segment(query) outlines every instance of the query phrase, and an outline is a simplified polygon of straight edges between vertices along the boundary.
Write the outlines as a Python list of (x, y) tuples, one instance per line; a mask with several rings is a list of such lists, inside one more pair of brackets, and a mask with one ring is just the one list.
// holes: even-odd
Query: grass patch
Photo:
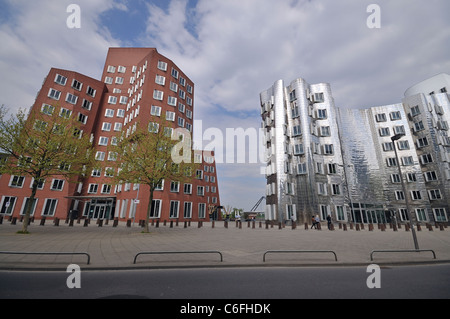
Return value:
[(30, 234), (30, 232), (29, 231), (25, 231), (19, 230), (21, 231), (17, 231), (16, 234)]

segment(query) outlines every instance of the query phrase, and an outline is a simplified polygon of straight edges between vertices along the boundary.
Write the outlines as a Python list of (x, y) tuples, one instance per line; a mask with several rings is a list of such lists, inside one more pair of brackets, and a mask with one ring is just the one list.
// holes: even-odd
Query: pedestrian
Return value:
[(319, 226), (320, 228), (319, 223), (320, 225), (320, 220), (319, 215), (316, 215), (315, 219), (316, 225), (316, 229), (320, 229)]
[(314, 216), (312, 216), (312, 223), (311, 230), (313, 227), (316, 228), (316, 221)]
[(328, 214), (327, 219), (328, 225), (328, 229), (331, 230), (332, 219), (330, 214), (329, 216)]

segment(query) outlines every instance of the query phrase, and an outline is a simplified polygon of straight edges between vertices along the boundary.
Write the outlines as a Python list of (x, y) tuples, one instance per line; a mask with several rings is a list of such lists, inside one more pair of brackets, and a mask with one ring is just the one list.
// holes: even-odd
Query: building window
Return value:
[(101, 175), (101, 169), (93, 169), (91, 175), (93, 177), (100, 177)]
[(422, 196), (420, 191), (411, 191), (411, 196), (412, 200), (418, 200), (422, 199)]
[(397, 200), (405, 200), (404, 192), (402, 191), (395, 191), (395, 195)]
[(53, 99), (55, 100), (59, 100), (61, 93), (61, 92), (52, 88), (49, 89), (48, 97)]
[(336, 206), (336, 212), (337, 210), (336, 216), (337, 214), (337, 220), (343, 221), (344, 219), (345, 221), (344, 207), (342, 206)]
[(3, 196), (1, 204), (1, 207), (0, 214), (5, 215), (12, 215), (17, 198), (16, 197), (8, 196)]
[(390, 115), (391, 121), (400, 120), (401, 120), (401, 115), (400, 111), (394, 111), (396, 112), (391, 112)]
[(97, 151), (95, 158), (98, 161), (104, 161), (105, 157), (105, 152)]
[(12, 187), (18, 188), (22, 188), (25, 180), (25, 177), (21, 176), (12, 175), (10, 181), (9, 186)]
[(433, 211), (434, 216), (436, 221), (439, 222), (446, 222), (447, 220), (446, 212), (445, 208), (434, 208)]
[(395, 150), (393, 148), (393, 143), (391, 142), (387, 142), (382, 144), (383, 150), (384, 151), (391, 151)]
[(162, 70), (163, 71), (167, 71), (167, 63), (162, 61), (158, 61), (158, 66), (157, 64), (158, 69)]
[(85, 99), (84, 98), (81, 106), (83, 106), (81, 107), (87, 110), (91, 110), (92, 104), (93, 103)]
[(328, 174), (336, 174), (337, 172), (337, 164), (333, 163), (329, 163), (328, 166)]
[(421, 113), (418, 105), (411, 108), (411, 114), (412, 116), (416, 116), (420, 114)]
[(117, 112), (117, 117), (122, 118), (124, 118), (125, 114), (125, 110), (123, 109), (118, 109)]
[(399, 174), (391, 174), (391, 182), (394, 183), (401, 183), (401, 178)]
[(301, 127), (300, 125), (297, 125), (293, 127), (292, 135), (293, 137), (298, 136), (302, 134)]
[(98, 145), (105, 146), (109, 145), (108, 144), (108, 137), (102, 137), (102, 135), (99, 139), (99, 141)]
[(81, 91), (82, 85), (82, 83), (74, 79), (72, 83), (72, 88), (74, 88), (76, 90)]
[(115, 73), (116, 69), (116, 67), (109, 65), (108, 64), (107, 71), (109, 73)]
[(294, 155), (303, 155), (304, 153), (304, 145), (302, 144), (295, 144), (294, 147)]
[(88, 85), (86, 94), (92, 97), (95, 97), (96, 93), (96, 90), (89, 86)]
[(404, 166), (409, 166), (414, 165), (414, 161), (412, 156), (408, 156), (406, 157), (402, 157), (402, 162)]
[(433, 181), (437, 181), (438, 179), (437, 175), (435, 171), (428, 171), (424, 173), (425, 181), (428, 182)]
[(318, 194), (321, 195), (327, 195), (327, 184), (325, 183), (317, 183)]
[(86, 124), (87, 122), (88, 116), (85, 115), (81, 113), (79, 113), (78, 117), (78, 121), (82, 123), (82, 124)]
[(183, 127), (185, 126), (185, 119), (180, 117), (178, 117), (178, 126)]
[(115, 83), (120, 85), (124, 83), (124, 78), (122, 77), (116, 77), (115, 82)]
[(111, 131), (111, 128), (112, 124), (107, 122), (104, 122), (102, 125), (102, 131)]
[(380, 128), (379, 130), (379, 134), (381, 137), (388, 136), (390, 135), (390, 131), (389, 128), (385, 127), (384, 128)]
[(177, 70), (173, 68), (172, 69), (171, 75), (175, 78), (178, 79), (179, 74), (178, 70)]
[(52, 115), (55, 108), (55, 107), (52, 106), (48, 104), (43, 104), (41, 108), (41, 112), (43, 113), (51, 116)]
[(418, 208), (415, 210), (416, 214), (417, 221), (422, 222), (427, 221), (427, 217), (426, 210), (423, 208)]
[(156, 116), (158, 116), (158, 118), (161, 114), (161, 107), (152, 105), (151, 108), (151, 115)]
[(170, 84), (170, 90), (175, 91), (173, 92), (178, 92), (178, 84), (171, 81)]
[(42, 216), (54, 216), (56, 209), (58, 201), (57, 199), (46, 199), (45, 202), (42, 213)]
[(117, 102), (117, 97), (115, 96), (109, 96), (108, 99), (108, 103), (111, 104), (116, 104)]
[(424, 130), (424, 126), (422, 121), (418, 121), (420, 122), (414, 123), (414, 131), (417, 132)]
[(405, 135), (406, 133), (405, 134), (405, 129), (403, 125), (399, 125), (401, 126), (395, 126), (393, 127), (394, 131), (394, 134)]
[(326, 144), (322, 147), (324, 147), (324, 155), (333, 155), (334, 153), (334, 148), (332, 144)]
[(155, 201), (155, 198), (152, 202), (151, 210), (149, 218), (160, 218), (161, 208), (162, 204), (162, 200), (156, 199)]
[(158, 90), (154, 90), (153, 97), (155, 99), (161, 101), (163, 100), (164, 92)]
[(425, 155), (421, 155), (420, 158), (422, 164), (425, 165), (433, 162), (433, 159), (431, 154), (423, 154)]
[(170, 204), (169, 218), (178, 218), (179, 214), (179, 201), (171, 201)]
[(388, 168), (389, 167), (396, 166), (398, 165), (397, 162), (396, 158), (387, 158), (386, 160)]
[(326, 137), (331, 136), (331, 131), (330, 126), (324, 126), (320, 127), (320, 132), (322, 137)]
[(197, 195), (200, 196), (204, 196), (204, 192), (205, 188), (202, 186), (197, 186)]
[(206, 218), (206, 204), (204, 203), (199, 203), (199, 210), (198, 214), (200, 219), (202, 219)]
[(192, 202), (184, 202), (184, 218), (192, 218)]
[(161, 75), (156, 75), (155, 82), (157, 84), (164, 86), (165, 84), (165, 77)]
[(54, 82), (63, 86), (65, 86), (65, 85), (67, 81), (67, 77), (63, 76), (59, 74), (56, 74)]
[(53, 190), (62, 191), (64, 186), (64, 180), (58, 179), (54, 179), (52, 182), (51, 186), (51, 190)]
[(111, 187), (113, 187), (109, 184), (104, 184), (102, 185), (102, 189), (101, 193), (104, 194), (110, 194), (111, 192)]
[(405, 140), (406, 141), (398, 141), (398, 149), (401, 150), (408, 150), (410, 149), (409, 142)]
[(179, 189), (180, 183), (176, 181), (172, 181), (171, 183), (170, 190), (172, 192), (179, 192)]
[(442, 199), (442, 197), (441, 193), (439, 189), (434, 189), (436, 190), (430, 190), (428, 191), (429, 199), (431, 200), (435, 200)]
[(117, 122), (114, 124), (114, 131), (118, 132), (122, 131), (122, 125), (124, 124)]
[(184, 194), (192, 194), (192, 184), (184, 184)]
[(150, 122), (148, 126), (148, 128), (149, 132), (157, 134), (159, 130), (159, 123), (151, 122)]
[(427, 137), (425, 137), (417, 139), (417, 147), (420, 148), (424, 147), (429, 145)]
[(341, 191), (340, 193), (340, 185), (338, 184), (332, 184), (332, 194), (335, 195), (340, 195)]
[(384, 113), (379, 113), (381, 114), (376, 114), (375, 116), (376, 122), (385, 122), (387, 121), (386, 114)]
[(320, 119), (326, 119), (327, 117), (327, 110), (325, 109), (318, 109), (317, 112), (317, 118)]
[(169, 96), (168, 99), (167, 103), (172, 106), (176, 106), (177, 104), (177, 98), (175, 97)]

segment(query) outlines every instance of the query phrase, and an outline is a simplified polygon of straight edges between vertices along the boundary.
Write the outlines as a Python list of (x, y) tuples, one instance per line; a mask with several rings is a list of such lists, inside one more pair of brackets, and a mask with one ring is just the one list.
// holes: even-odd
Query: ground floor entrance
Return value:
[(83, 215), (84, 217), (95, 220), (114, 219), (115, 211), (115, 199), (92, 199), (89, 201), (85, 202), (85, 205)]

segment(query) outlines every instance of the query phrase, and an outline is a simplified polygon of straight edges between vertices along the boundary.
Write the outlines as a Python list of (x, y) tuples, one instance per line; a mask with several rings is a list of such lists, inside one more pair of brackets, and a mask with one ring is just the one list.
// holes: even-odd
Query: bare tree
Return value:
[(54, 176), (59, 176), (71, 182), (77, 181), (93, 163), (94, 152), (88, 135), (83, 136), (80, 124), (70, 113), (62, 112), (61, 108), (49, 105), (45, 114), (38, 111), (31, 112), (28, 118), (22, 110), (6, 119), (6, 109), (2, 106), (0, 110), (0, 151), (6, 154), (6, 161), (0, 167), (0, 174), (7, 174), (17, 176), (33, 178), (31, 193), (26, 206), (22, 232), (27, 234), (29, 220), (38, 187), (42, 183)]
[[(134, 133), (128, 135), (123, 133), (117, 137), (117, 143), (109, 148), (117, 155), (117, 160), (113, 162), (112, 173), (117, 183), (135, 183), (149, 186), (149, 202), (144, 226), (145, 232), (149, 231), (148, 225), (153, 206), (154, 191), (165, 180), (171, 180), (181, 182), (192, 179), (198, 165), (194, 162), (190, 132), (186, 130), (174, 130), (166, 125), (166, 121), (162, 120), (158, 123), (151, 122), (146, 129), (138, 125)], [(183, 152), (180, 156), (180, 151)]]

